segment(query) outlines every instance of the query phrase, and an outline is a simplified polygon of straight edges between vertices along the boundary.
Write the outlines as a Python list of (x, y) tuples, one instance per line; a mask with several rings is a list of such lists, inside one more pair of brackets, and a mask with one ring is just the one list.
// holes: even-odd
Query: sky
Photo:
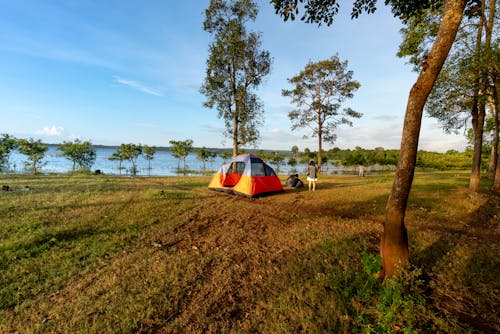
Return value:
[[(0, 0), (0, 132), (20, 138), (34, 138), (50, 143), (79, 139), (102, 145), (118, 145), (125, 143), (161, 146), (169, 146), (169, 141), (192, 139), (196, 147), (232, 147), (232, 141), (223, 136), (225, 122), (217, 117), (217, 112), (203, 107), (204, 97), (199, 91), (205, 75), (210, 35), (203, 30), (204, 12), (210, 0), (167, 1), (163, 0)], [(302, 149), (317, 150), (317, 138), (310, 138), (308, 129), (292, 131), (288, 113), (293, 107), (289, 99), (281, 96), (282, 89), (290, 89), (287, 79), (299, 73), (309, 61), (325, 60), (338, 52), (340, 60), (348, 60), (348, 68), (354, 72), (353, 78), (361, 83), (360, 89), (343, 105), (364, 114), (361, 119), (355, 119), (353, 126), (338, 128), (336, 143), (323, 145), (327, 149), (338, 146), (343, 149), (383, 147), (387, 149), (399, 149), (405, 109), (409, 91), (418, 76), (407, 61), (396, 56), (401, 37), (399, 31), (402, 25), (379, 0), (377, 13), (350, 20), (350, 1), (344, 1), (336, 21), (331, 27), (306, 24), (300, 21), (286, 22), (276, 15), (268, 0), (258, 0), (259, 16), (247, 29), (262, 33), (262, 48), (269, 51), (273, 59), (272, 70), (257, 91), (264, 104), (264, 125), (260, 128), (261, 138), (257, 149), (288, 150), (295, 145)], [(466, 146), (464, 135), (445, 135), (435, 120), (424, 116), (419, 145), (419, 149), (442, 152), (452, 149), (463, 150)]]

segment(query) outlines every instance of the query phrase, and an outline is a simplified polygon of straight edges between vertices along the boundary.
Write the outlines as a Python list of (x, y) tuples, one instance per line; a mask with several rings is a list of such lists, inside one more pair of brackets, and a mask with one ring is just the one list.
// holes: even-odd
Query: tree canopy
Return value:
[(27, 168), (31, 169), (33, 174), (37, 173), (42, 164), (43, 159), (47, 150), (48, 150), (48, 146), (40, 140), (35, 140), (31, 138), (29, 139), (19, 139), (17, 142), (17, 146), (20, 153), (28, 157), (28, 161), (25, 163)]
[(208, 8), (205, 13), (204, 29), (211, 34), (213, 40), (210, 44), (205, 79), (200, 91), (206, 96), (207, 100), (203, 105), (208, 108), (217, 108), (218, 117), (223, 119), (225, 123), (225, 135), (233, 140), (233, 155), (239, 154), (239, 145), (255, 144), (260, 136), (258, 128), (263, 123), (263, 104), (254, 91), (261, 83), (263, 78), (270, 72), (271, 64), (270, 52), (261, 50), (261, 35), (254, 32), (247, 32), (245, 25), (248, 21), (254, 21), (258, 12), (258, 6), (251, 0), (211, 0)]
[[(334, 21), (335, 15), (339, 13), (340, 0), (271, 0), (278, 15), (282, 16), (285, 21), (289, 19), (294, 20), (298, 17), (307, 23), (313, 23), (331, 25)], [(444, 0), (428, 0), (424, 1), (418, 0), (384, 0), (385, 5), (390, 5), (394, 16), (399, 18), (404, 22), (415, 15), (420, 13), (422, 10), (431, 9), (436, 10), (442, 8), (444, 4)], [(376, 12), (378, 0), (353, 0), (351, 18), (358, 18), (361, 14), (366, 13), (370, 14)], [(470, 14), (474, 13), (480, 5), (481, 0), (467, 0), (465, 13)]]
[(342, 124), (352, 125), (351, 118), (360, 118), (362, 114), (349, 108), (341, 109), (342, 104), (348, 99), (352, 98), (355, 91), (360, 87), (360, 83), (352, 78), (354, 72), (347, 70), (348, 62), (340, 60), (337, 54), (326, 60), (308, 63), (303, 71), (287, 80), (294, 88), (290, 90), (282, 90), (282, 95), (291, 98), (292, 103), (297, 107), (287, 114), (292, 122), (292, 130), (309, 126), (312, 132), (312, 136), (318, 138), (318, 165), (321, 166), (321, 154), (323, 141), (333, 143), (336, 139), (335, 129)]
[(138, 172), (137, 167), (137, 163), (136, 163), (138, 158), (142, 153), (142, 145), (129, 143), (130, 144), (121, 144), (121, 145), (118, 150), (119, 152), (119, 156), (122, 157), (122, 160), (126, 160), (130, 161), (131, 165), (132, 165), (130, 170), (131, 174), (135, 176)]
[[(384, 223), (384, 232), (381, 237), (382, 271), (381, 275), (395, 276), (401, 274), (401, 269), (409, 266), (408, 236), (404, 221), (406, 209), (414, 175), (423, 112), (426, 101), (439, 74), (454, 41), (461, 22), (464, 15), (467, 11), (475, 9), (480, 0), (453, 0), (448, 1), (438, 0), (423, 1), (411, 0), (386, 0), (385, 3), (391, 6), (393, 14), (404, 22), (424, 9), (433, 8), (443, 8), (443, 14), (436, 37), (426, 60), (422, 65), (418, 78), (409, 93), (404, 119), (399, 160), (392, 187), (387, 203)], [(286, 20), (290, 18), (293, 20), (299, 13), (299, 6), (302, 11), (301, 21), (331, 24), (339, 9), (339, 0), (271, 0), (274, 5), (277, 14), (281, 16)], [(354, 0), (351, 17), (357, 17), (364, 12), (373, 13), (376, 9), (377, 0)]]
[(79, 170), (90, 169), (94, 163), (96, 158), (96, 152), (89, 140), (82, 142), (77, 138), (74, 142), (66, 141), (58, 145), (58, 150), (62, 152), (61, 154), (68, 159), (73, 162), (72, 170), (76, 170), (77, 165)]
[(189, 139), (182, 141), (170, 140), (169, 142), (171, 145), (170, 150), (171, 148), (172, 155), (176, 158), (180, 160), (183, 160), (183, 171), (185, 175), (186, 173), (186, 159), (189, 154), (189, 153), (193, 151), (193, 140)]
[(0, 171), (3, 171), (6, 167), (11, 150), (13, 150), (16, 146), (16, 139), (13, 137), (7, 134), (2, 134), (0, 138)]

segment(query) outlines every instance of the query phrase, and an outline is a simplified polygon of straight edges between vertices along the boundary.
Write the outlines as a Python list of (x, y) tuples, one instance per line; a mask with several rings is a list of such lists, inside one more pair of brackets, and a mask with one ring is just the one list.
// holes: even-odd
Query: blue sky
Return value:
[[(94, 0), (0, 0), (0, 133), (6, 133), (22, 138), (30, 137), (52, 143), (75, 139), (90, 140), (95, 144), (116, 145), (123, 143), (137, 143), (167, 147), (169, 140), (194, 139), (194, 146), (231, 147), (231, 141), (223, 137), (223, 121), (217, 118), (216, 111), (202, 107), (205, 98), (198, 92), (205, 75), (205, 64), (210, 37), (202, 28), (207, 0), (166, 1), (162, 0)], [(281, 89), (288, 88), (287, 79), (299, 73), (309, 61), (323, 60), (338, 52), (340, 59), (347, 60), (361, 86), (353, 98), (344, 105), (364, 114), (363, 118), (354, 121), (354, 126), (339, 129), (337, 143), (325, 147), (399, 148), (404, 114), (408, 93), (417, 76), (405, 62), (395, 56), (401, 38), (399, 32), (401, 24), (380, 1), (377, 12), (352, 21), (349, 17), (350, 9), (344, 5), (335, 23), (329, 27), (304, 24), (300, 21), (283, 23), (267, 0), (258, 2), (261, 13), (249, 29), (262, 32), (263, 48), (269, 50), (273, 59), (272, 72), (257, 91), (264, 103), (265, 120), (258, 149), (290, 149), (293, 145), (314, 150), (318, 147), (315, 138), (303, 139), (307, 131), (291, 131), (287, 113), (292, 107), (287, 99), (281, 96)], [(424, 118), (419, 148), (436, 151), (465, 148), (466, 143), (462, 135), (445, 135), (433, 119)]]

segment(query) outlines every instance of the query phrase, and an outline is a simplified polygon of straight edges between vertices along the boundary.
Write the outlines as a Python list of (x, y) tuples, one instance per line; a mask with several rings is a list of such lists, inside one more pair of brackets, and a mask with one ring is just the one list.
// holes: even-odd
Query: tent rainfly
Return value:
[(233, 158), (231, 163), (223, 165), (213, 177), (208, 187), (213, 190), (226, 192), (250, 197), (254, 197), (266, 194), (284, 191), (281, 182), (272, 168), (255, 155), (251, 154), (242, 154)]

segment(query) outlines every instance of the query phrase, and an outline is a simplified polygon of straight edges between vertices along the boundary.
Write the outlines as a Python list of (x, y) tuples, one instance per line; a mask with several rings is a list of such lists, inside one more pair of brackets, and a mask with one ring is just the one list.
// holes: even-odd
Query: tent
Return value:
[(272, 168), (255, 155), (251, 154), (242, 154), (232, 159), (231, 163), (223, 165), (214, 176), (209, 184), (209, 189), (242, 195), (252, 197), (270, 193), (284, 191), (281, 182)]

